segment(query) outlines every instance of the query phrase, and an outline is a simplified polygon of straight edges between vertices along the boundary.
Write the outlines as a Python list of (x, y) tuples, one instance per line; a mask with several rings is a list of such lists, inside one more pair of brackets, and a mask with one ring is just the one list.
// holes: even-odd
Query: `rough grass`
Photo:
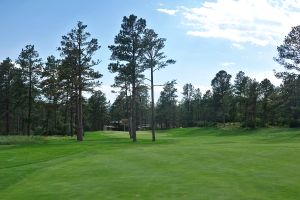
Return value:
[(300, 199), (300, 129), (269, 129), (249, 130), (226, 128), (222, 129), (210, 128), (191, 128), (189, 129), (177, 129), (162, 131), (157, 134), (157, 143), (151, 143), (150, 132), (139, 132), (138, 137), (138, 142), (134, 144), (128, 138), (127, 133), (115, 132), (97, 132), (87, 133), (84, 142), (76, 142), (74, 138), (55, 138), (49, 137), (38, 142), (9, 145), (0, 145), (0, 199), (210, 199), (214, 200), (223, 199), (277, 199)]
[(43, 143), (45, 142), (45, 138), (44, 137), (36, 136), (22, 136), (16, 135), (18, 136), (0, 136), (0, 145), (11, 145), (28, 144), (34, 144)]

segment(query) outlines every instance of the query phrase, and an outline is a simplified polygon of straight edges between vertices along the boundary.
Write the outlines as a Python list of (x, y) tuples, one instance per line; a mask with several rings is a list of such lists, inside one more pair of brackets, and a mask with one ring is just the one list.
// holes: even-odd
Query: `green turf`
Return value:
[[(192, 128), (188, 129), (177, 129), (158, 132), (156, 144), (151, 142), (149, 132), (138, 133), (138, 141), (135, 145), (128, 139), (128, 135), (120, 132), (99, 132), (87, 133), (82, 143), (76, 142), (74, 138), (47, 137), (31, 143), (27, 141), (20, 144), (16, 142), (11, 145), (0, 145), (0, 199), (133, 199), (209, 199), (213, 200), (224, 199), (269, 199), (273, 200), (300, 199), (300, 129), (263, 129), (252, 131), (237, 129)], [(6, 140), (2, 137), (0, 141)]]

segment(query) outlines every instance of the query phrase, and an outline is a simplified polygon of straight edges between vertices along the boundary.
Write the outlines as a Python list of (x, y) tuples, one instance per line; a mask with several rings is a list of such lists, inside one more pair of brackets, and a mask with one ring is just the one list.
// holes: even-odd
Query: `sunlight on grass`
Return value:
[(138, 143), (131, 143), (127, 132), (94, 132), (86, 133), (84, 142), (77, 142), (75, 137), (49, 137), (45, 138), (35, 137), (13, 137), (9, 139), (1, 136), (1, 141), (7, 140), (15, 141), (14, 145), (0, 145), (0, 199), (160, 199), (209, 199), (213, 200), (224, 199), (279, 199), (297, 199), (300, 195), (300, 173), (298, 169), (300, 164), (300, 134), (299, 129), (260, 129), (252, 131), (240, 129), (204, 128), (189, 128), (158, 131), (156, 143), (151, 142), (151, 132), (138, 132)]

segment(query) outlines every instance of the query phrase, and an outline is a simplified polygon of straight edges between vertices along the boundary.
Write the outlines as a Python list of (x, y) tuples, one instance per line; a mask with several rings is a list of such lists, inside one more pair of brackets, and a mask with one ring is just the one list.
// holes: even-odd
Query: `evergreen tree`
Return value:
[(236, 107), (235, 118), (236, 121), (238, 122), (242, 122), (245, 120), (246, 108), (246, 86), (250, 79), (247, 75), (246, 77), (245, 74), (243, 71), (239, 71), (241, 72), (238, 72), (234, 81), (234, 84), (233, 89), (235, 96), (235, 102), (234, 102)]
[(192, 115), (193, 122), (195, 122), (199, 123), (201, 119), (202, 113), (203, 115), (202, 110), (203, 110), (202, 107), (203, 106), (202, 99), (202, 94), (199, 88), (197, 88), (196, 90), (195, 88), (192, 98), (192, 103), (193, 117)]
[(150, 70), (151, 80), (150, 78), (151, 84), (151, 119), (152, 137), (152, 141), (155, 141), (155, 128), (154, 97), (154, 71), (158, 70), (165, 67), (170, 64), (175, 64), (175, 61), (171, 59), (166, 60), (166, 56), (165, 55), (162, 51), (165, 46), (165, 43), (166, 39), (164, 38), (159, 38), (157, 33), (153, 32), (155, 31), (151, 29), (146, 29), (144, 34), (145, 34), (143, 42), (144, 42), (145, 54), (144, 53), (145, 59), (145, 63), (144, 67), (149, 68)]
[(192, 101), (194, 93), (194, 86), (190, 83), (188, 83), (183, 86), (183, 93), (182, 112), (182, 118), (183, 126), (184, 126), (188, 127), (193, 125), (193, 112)]
[(110, 64), (109, 70), (114, 73), (118, 73), (117, 77), (123, 77), (127, 76), (125, 80), (129, 82), (131, 92), (130, 105), (131, 110), (130, 114), (131, 128), (131, 136), (133, 141), (136, 141), (137, 112), (137, 100), (138, 94), (137, 88), (141, 83), (144, 76), (143, 76), (142, 72), (145, 70), (143, 66), (144, 60), (143, 61), (145, 51), (143, 47), (143, 39), (146, 26), (146, 22), (143, 18), (138, 19), (136, 15), (131, 15), (128, 17), (124, 17), (121, 25), (121, 29), (119, 33), (114, 40), (114, 45), (108, 46), (112, 53), (111, 60), (116, 62)]
[(299, 97), (300, 93), (299, 84), (298, 79), (299, 81), (300, 65), (300, 26), (295, 26), (285, 38), (283, 44), (277, 47), (278, 55), (275, 59), (278, 63), (284, 67), (288, 71), (281, 72), (277, 72), (276, 75), (279, 78), (283, 79), (282, 95), (287, 99), (283, 104), (286, 109), (287, 113), (286, 118), (287, 122), (291, 126), (300, 126), (300, 112)]
[[(10, 58), (6, 58), (1, 64), (0, 62), (0, 104), (4, 106), (1, 106), (0, 109), (1, 115), (1, 119), (3, 115), (5, 119), (5, 133), (8, 134), (10, 133), (10, 123), (12, 107), (13, 100), (12, 96), (13, 90), (14, 68), (14, 64), (13, 64), (11, 59)], [(0, 131), (1, 133), (1, 128)]]
[[(285, 69), (290, 70), (294, 70), (298, 72), (300, 72), (300, 65), (299, 67), (300, 61), (300, 26), (297, 26), (292, 28), (291, 32), (285, 37), (283, 44), (277, 47), (278, 55), (278, 57), (274, 58), (279, 64), (285, 67)], [(281, 76), (287, 74), (285, 73), (279, 73), (276, 75)]]
[(171, 81), (166, 83), (161, 93), (157, 103), (157, 109), (156, 114), (157, 112), (158, 124), (159, 122), (161, 128), (173, 128), (177, 126), (177, 93), (176, 95), (177, 90), (175, 86), (177, 81), (173, 80)]
[(104, 125), (108, 123), (108, 103), (107, 101), (104, 93), (100, 91), (95, 91), (92, 96), (88, 99), (88, 120), (90, 123), (90, 129), (94, 131), (99, 130), (103, 130)]
[(283, 77), (283, 83), (280, 89), (281, 89), (280, 100), (281, 101), (280, 105), (282, 109), (282, 117), (281, 117), (284, 124), (288, 124), (291, 127), (299, 127), (300, 125), (300, 76), (291, 72)]
[[(46, 131), (48, 134), (51, 133), (56, 133), (58, 132), (57, 127), (57, 115), (58, 105), (62, 91), (60, 86), (61, 86), (59, 78), (60, 60), (58, 60), (53, 56), (49, 56), (41, 74), (42, 80), (40, 84), (41, 89), (44, 96), (47, 100), (45, 103), (46, 108), (47, 112), (46, 117)], [(53, 113), (53, 117), (51, 120), (50, 116), (52, 112)], [(50, 122), (54, 122), (55, 123), (50, 123)], [(49, 125), (52, 124), (54, 125)]]
[(39, 78), (41, 71), (41, 58), (39, 58), (39, 53), (35, 50), (33, 45), (26, 45), (24, 50), (23, 48), (17, 60), (17, 63), (21, 66), (22, 70), (22, 74), (26, 83), (28, 90), (27, 99), (28, 103), (27, 122), (27, 135), (30, 135), (31, 130), (32, 116), (31, 117), (32, 111), (32, 105), (36, 96), (37, 96), (37, 90)]
[(245, 117), (244, 124), (246, 127), (255, 128), (256, 126), (257, 108), (257, 101), (259, 93), (259, 83), (254, 79), (255, 80), (250, 79), (247, 83), (246, 90), (246, 112)]
[(274, 92), (275, 88), (271, 81), (267, 79), (265, 79), (260, 83), (259, 87), (260, 99), (261, 109), (260, 107), (261, 117), (261, 122), (262, 126), (268, 125), (266, 124), (270, 122), (270, 121), (274, 116), (272, 110), (272, 96)]
[(202, 100), (203, 104), (203, 117), (205, 127), (207, 123), (208, 122), (212, 122), (217, 120), (214, 119), (214, 115), (213, 98), (213, 93), (209, 90), (207, 90), (203, 96)]
[[(127, 125), (127, 128), (129, 126), (127, 118), (127, 102), (126, 97), (127, 99), (125, 92), (120, 92), (111, 106), (109, 112), (111, 121), (116, 121), (120, 122), (121, 120), (125, 120), (127, 124), (125, 126)], [(124, 121), (123, 123), (125, 123)]]
[(85, 91), (91, 92), (95, 86), (99, 85), (99, 82), (94, 80), (100, 79), (102, 75), (98, 72), (93, 69), (93, 66), (99, 64), (99, 60), (92, 60), (95, 53), (100, 47), (97, 39), (93, 38), (89, 40), (91, 34), (84, 30), (88, 27), (79, 21), (74, 29), (72, 29), (67, 35), (62, 36), (61, 47), (57, 48), (61, 52), (61, 56), (65, 59), (65, 64), (69, 70), (71, 76), (70, 80), (73, 87), (75, 91), (76, 118), (76, 124), (77, 140), (82, 142), (83, 138), (83, 108), (82, 110), (83, 100), (82, 93)]
[(217, 73), (215, 77), (212, 81), (211, 84), (213, 91), (213, 95), (215, 110), (216, 115), (217, 119), (225, 124), (226, 120), (229, 116), (229, 106), (231, 94), (231, 85), (230, 83), (231, 75), (226, 72), (227, 71), (222, 70)]
[(137, 93), (138, 95), (137, 100), (137, 108), (138, 112), (137, 117), (137, 124), (138, 124), (140, 129), (145, 129), (149, 128), (148, 126), (150, 123), (150, 107), (149, 100), (148, 87), (144, 85), (140, 85), (137, 89)]

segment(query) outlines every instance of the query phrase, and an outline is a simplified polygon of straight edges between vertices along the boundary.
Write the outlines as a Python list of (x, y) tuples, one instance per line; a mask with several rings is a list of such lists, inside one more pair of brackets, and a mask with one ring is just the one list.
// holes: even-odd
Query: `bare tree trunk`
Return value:
[(54, 110), (54, 129), (56, 133), (57, 130), (57, 109), (58, 105), (55, 100), (54, 107), (55, 105)]
[(153, 76), (153, 68), (151, 65), (151, 117), (152, 121), (151, 119), (152, 136), (152, 141), (154, 142), (156, 140), (155, 135), (155, 120), (154, 105), (154, 86), (153, 81), (154, 83)]
[[(126, 102), (126, 117), (128, 121), (128, 130), (130, 139), (132, 139), (131, 128), (131, 119), (128, 118), (130, 118), (129, 115), (129, 109), (128, 94), (128, 86), (126, 82), (125, 85), (125, 96), (126, 100), (125, 98)], [(125, 127), (124, 130), (125, 132)]]
[(20, 134), (20, 116), (18, 114), (17, 119), (17, 132), (19, 136)]
[(133, 68), (133, 75), (132, 92), (132, 101), (131, 99), (132, 105), (131, 109), (132, 113), (131, 112), (132, 119), (132, 125), (131, 129), (132, 133), (131, 132), (133, 142), (136, 142), (137, 138), (136, 140), (136, 82), (135, 65)]
[(47, 112), (46, 117), (46, 126), (47, 136), (49, 133), (49, 121), (50, 111), (47, 105), (46, 107)]
[(82, 91), (83, 87), (82, 78), (82, 67), (81, 56), (82, 52), (81, 45), (81, 38), (78, 42), (78, 49), (79, 47), (78, 56), (78, 64), (77, 68), (78, 72), (77, 73), (78, 76), (77, 91), (78, 89), (76, 106), (77, 122), (77, 141), (83, 141), (83, 131), (82, 110)]
[(23, 110), (21, 110), (21, 129), (22, 135), (25, 135), (25, 118), (24, 120), (25, 116), (25, 112), (24, 114)]
[(77, 139), (78, 141), (82, 141), (83, 139), (83, 132), (82, 115), (82, 97), (81, 99), (82, 92), (80, 88), (79, 89), (79, 90), (77, 98)]
[(10, 105), (8, 94), (9, 96), (9, 92), (7, 90), (6, 103), (6, 134), (9, 134), (10, 130), (10, 126), (8, 125), (10, 125), (10, 121), (9, 108), (9, 103)]
[(69, 110), (70, 108), (70, 123), (69, 121), (70, 125), (70, 136), (73, 137), (74, 133), (74, 128), (73, 130), (74, 124), (74, 107), (73, 106), (71, 102), (70, 106)]
[(31, 98), (32, 100), (32, 74), (31, 65), (30, 63), (29, 72), (29, 88), (28, 103), (28, 116), (27, 129), (27, 133), (28, 137), (30, 135), (31, 123), (31, 115), (32, 103)]
[[(67, 122), (68, 110), (68, 103), (66, 99), (65, 105), (65, 109), (64, 118), (64, 124), (68, 123)], [(68, 99), (68, 93), (66, 98), (67, 99)]]

